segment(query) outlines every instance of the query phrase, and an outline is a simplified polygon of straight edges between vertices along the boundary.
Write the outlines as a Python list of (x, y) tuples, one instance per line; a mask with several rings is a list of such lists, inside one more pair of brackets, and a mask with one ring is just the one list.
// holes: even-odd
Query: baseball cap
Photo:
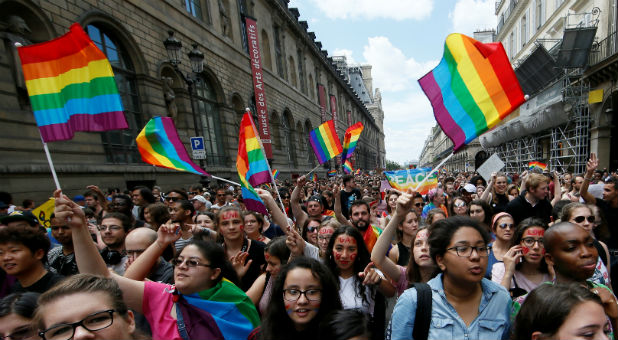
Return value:
[(468, 192), (469, 193), (474, 193), (476, 192), (476, 188), (475, 185), (471, 184), (472, 183), (468, 183), (464, 186), (464, 190)]
[(322, 203), (321, 198), (319, 195), (314, 195), (310, 197), (307, 201), (307, 203), (311, 201), (319, 202), (320, 204)]
[(32, 226), (38, 226), (39, 222), (37, 218), (29, 211), (22, 211), (16, 210), (10, 214), (1, 218), (0, 222), (4, 224), (7, 224), (11, 222), (18, 221), (22, 220), (27, 222)]
[(195, 201), (196, 200), (200, 202), (205, 204), (207, 201), (204, 197), (200, 195), (198, 195), (194, 196), (191, 200), (191, 201)]
[(84, 201), (85, 199), (86, 198), (82, 195), (77, 195), (73, 197), (73, 201), (75, 202), (80, 201)]

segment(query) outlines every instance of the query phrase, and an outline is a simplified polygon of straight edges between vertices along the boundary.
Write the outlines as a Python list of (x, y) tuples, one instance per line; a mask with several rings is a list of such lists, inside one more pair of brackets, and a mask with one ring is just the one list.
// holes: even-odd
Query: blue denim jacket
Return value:
[[(509, 293), (501, 286), (489, 280), (483, 278), (481, 282), (483, 293), (479, 307), (479, 314), (468, 328), (455, 309), (447, 300), (443, 289), (442, 274), (440, 274), (428, 282), (432, 290), (432, 312), (431, 323), (428, 338), (433, 339), (508, 339), (510, 335), (510, 321), (509, 317), (511, 306), (511, 299)], [(416, 289), (412, 288), (406, 290), (399, 298), (393, 312), (391, 322), (391, 339), (395, 340), (404, 339), (413, 339), (412, 335), (415, 318), (417, 297)]]

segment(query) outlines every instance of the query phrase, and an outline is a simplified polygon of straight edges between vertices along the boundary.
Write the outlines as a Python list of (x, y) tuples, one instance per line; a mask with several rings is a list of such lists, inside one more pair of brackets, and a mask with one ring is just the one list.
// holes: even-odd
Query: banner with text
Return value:
[[(420, 168), (416, 169), (411, 169), (391, 171), (383, 171), (390, 185), (394, 188), (401, 191), (405, 191), (409, 188), (413, 189), (424, 180), (427, 175), (431, 172), (432, 168)], [(423, 195), (427, 194), (429, 190), (437, 187), (438, 183), (438, 176), (437, 172), (434, 172), (417, 191), (418, 192)]]
[[(330, 95), (330, 105), (333, 122), (335, 129), (336, 132), (337, 130), (337, 101), (335, 96), (334, 95)], [(334, 159), (336, 159), (335, 164), (341, 164), (341, 156), (339, 155)]]
[(263, 76), (258, 37), (258, 30), (256, 20), (245, 16), (246, 29), (247, 38), (248, 42), (252, 73), (258, 122), (257, 126), (267, 159), (273, 159), (272, 150), (268, 112), (264, 90), (265, 86)]
[(321, 123), (325, 122), (326, 120), (326, 94), (325, 87), (322, 85), (318, 84), (318, 94), (320, 110), (321, 119)]

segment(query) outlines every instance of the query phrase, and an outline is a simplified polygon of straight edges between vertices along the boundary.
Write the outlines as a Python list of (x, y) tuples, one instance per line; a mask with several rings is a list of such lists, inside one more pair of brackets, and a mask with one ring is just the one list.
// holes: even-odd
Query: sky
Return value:
[(496, 28), (495, 0), (291, 0), (289, 6), (299, 8), (300, 20), (307, 20), (310, 30), (316, 33), (316, 41), (321, 41), (324, 49), (328, 50), (329, 56), (345, 55), (350, 63), (371, 64), (374, 91), (379, 88), (382, 95), (382, 104), (385, 115), (384, 123), (386, 158), (402, 164), (407, 161), (418, 159), (431, 128), (436, 124), (429, 101), (420, 88), (417, 80), (436, 66), (441, 59), (446, 36), (451, 33), (462, 33), (470, 36), (477, 30)]

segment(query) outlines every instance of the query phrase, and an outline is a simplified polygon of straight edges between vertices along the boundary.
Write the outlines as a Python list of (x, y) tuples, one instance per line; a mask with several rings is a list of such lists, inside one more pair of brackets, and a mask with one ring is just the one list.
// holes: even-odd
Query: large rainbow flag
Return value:
[(254, 189), (254, 186), (265, 183), (270, 183), (271, 179), (271, 175), (267, 161), (260, 145), (253, 121), (251, 117), (250, 113), (245, 113), (241, 121), (239, 135), (238, 151), (236, 165), (240, 180), (244, 205), (250, 210), (266, 214), (267, 212), (263, 202)]
[(438, 66), (421, 78), (419, 83), (432, 105), (436, 119), (446, 135), (454, 142), (454, 152), (494, 126), (524, 102), (524, 95), (507, 56), (501, 43), (482, 43), (462, 34), (455, 33), (449, 35), (446, 39), (443, 57)]
[(334, 126), (333, 120), (329, 120), (310, 132), (310, 142), (316, 156), (320, 164), (325, 162), (342, 153), (342, 147)]
[(345, 164), (345, 161), (351, 158), (356, 147), (357, 142), (360, 137), (360, 135), (364, 128), (363, 122), (358, 122), (347, 128), (344, 136), (344, 140), (342, 156), (342, 163)]
[(102, 131), (128, 128), (123, 109), (111, 66), (104, 53), (99, 50), (78, 23), (74, 23), (65, 35), (50, 41), (17, 48), (18, 50), (34, 116), (44, 142), (48, 142), (71, 139), (76, 131)]
[[(405, 192), (408, 188), (413, 189), (424, 180), (427, 175), (431, 172), (432, 168), (418, 168), (416, 169), (410, 169), (391, 171), (384, 171), (385, 176), (392, 188)], [(438, 183), (438, 175), (435, 171), (416, 191), (423, 195), (427, 194), (429, 190), (437, 187)]]
[(189, 157), (185, 148), (178, 135), (173, 121), (171, 117), (153, 117), (146, 125), (139, 134), (136, 139), (138, 149), (144, 162), (160, 167), (193, 173), (199, 175), (208, 175), (208, 173), (192, 162)]

